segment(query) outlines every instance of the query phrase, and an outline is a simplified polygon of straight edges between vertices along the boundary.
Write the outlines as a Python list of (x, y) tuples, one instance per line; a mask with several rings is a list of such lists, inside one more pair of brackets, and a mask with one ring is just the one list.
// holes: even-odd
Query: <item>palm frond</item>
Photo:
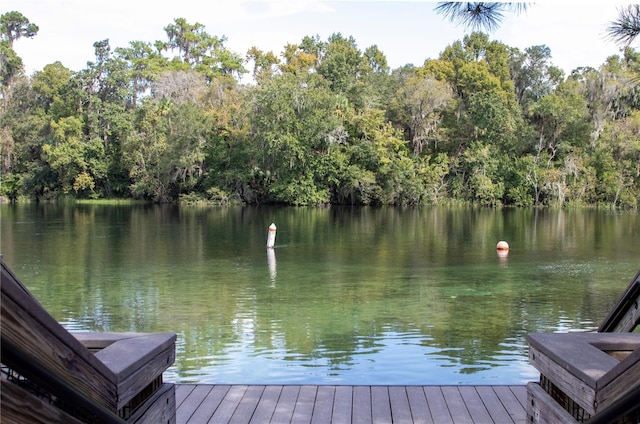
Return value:
[(473, 30), (480, 30), (484, 29), (490, 32), (498, 28), (502, 22), (504, 16), (504, 12), (513, 12), (518, 14), (525, 11), (528, 7), (529, 3), (513, 3), (491, 2), (438, 2), (435, 11), (454, 23), (462, 25)]
[(640, 33), (640, 5), (634, 4), (618, 10), (619, 15), (617, 20), (611, 22), (606, 30), (608, 37), (617, 43), (626, 46), (630, 45)]

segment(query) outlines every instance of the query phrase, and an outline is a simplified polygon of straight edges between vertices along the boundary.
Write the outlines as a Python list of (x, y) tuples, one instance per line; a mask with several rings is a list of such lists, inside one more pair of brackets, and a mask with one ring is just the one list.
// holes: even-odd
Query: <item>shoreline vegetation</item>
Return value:
[[(158, 205), (158, 203), (149, 200), (118, 198), (84, 199), (71, 197), (62, 197), (38, 203), (44, 204), (73, 206), (77, 205), (96, 206), (132, 206), (136, 205), (145, 206)], [(610, 204), (594, 204), (566, 203), (562, 205), (543, 205), (529, 206), (529, 208), (540, 209), (564, 209), (603, 210), (608, 216), (639, 215), (640, 208), (632, 208)], [(462, 200), (451, 199), (438, 204), (402, 205), (354, 205), (332, 204), (304, 205), (279, 205), (286, 207), (307, 207), (316, 208), (339, 207), (407, 207), (411, 208), (418, 207), (471, 208), (485, 208), (485, 206)], [(214, 201), (196, 197), (188, 197), (185, 199), (181, 198), (177, 201), (169, 204), (181, 207), (209, 208), (230, 207), (259, 206), (236, 201)], [(21, 197), (13, 201), (0, 195), (0, 204), (16, 204), (21, 205), (37, 203), (34, 199), (27, 197)], [(493, 206), (505, 209), (522, 207), (510, 205)], [(277, 206), (273, 204), (265, 204), (265, 206)]]
[(108, 39), (94, 42), (95, 58), (77, 73), (57, 61), (27, 77), (12, 44), (37, 35), (37, 28), (18, 12), (9, 12), (1, 18), (15, 23), (15, 33), (0, 27), (2, 50), (7, 59), (0, 80), (0, 196), (9, 201), (67, 201), (114, 203), (113, 199), (147, 203), (172, 203), (184, 205), (273, 204), (299, 206), (354, 205), (479, 205), (489, 207), (542, 207), (600, 206), (623, 210), (639, 210), (640, 194), (640, 52), (627, 46), (596, 69), (582, 66), (567, 75), (552, 63), (552, 51), (542, 44), (521, 50), (476, 31), (443, 48), (440, 57), (390, 70), (383, 52), (374, 44), (362, 50), (353, 38), (337, 33), (322, 41), (318, 36), (306, 36), (298, 44), (287, 44), (279, 54), (252, 48), (244, 56), (225, 47), (226, 38), (208, 34), (202, 25), (178, 18), (164, 28), (168, 40), (130, 42), (129, 46), (112, 48)]

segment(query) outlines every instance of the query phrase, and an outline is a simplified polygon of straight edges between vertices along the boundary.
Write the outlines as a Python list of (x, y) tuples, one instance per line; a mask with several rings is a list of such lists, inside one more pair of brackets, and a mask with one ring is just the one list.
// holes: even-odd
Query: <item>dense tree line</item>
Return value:
[(214, 202), (279, 203), (295, 205), (340, 204), (383, 204), (408, 205), (459, 201), (490, 206), (601, 204), (638, 208), (640, 197), (640, 54), (629, 46), (598, 68), (577, 68), (567, 76), (551, 62), (551, 50), (544, 45), (518, 50), (477, 31), (445, 47), (437, 59), (428, 59), (421, 65), (389, 69), (384, 53), (374, 45), (361, 51), (354, 39), (336, 32), (325, 41), (314, 35), (285, 46), (280, 55), (251, 48), (244, 57), (226, 48), (226, 38), (209, 35), (203, 25), (179, 18), (164, 28), (168, 40), (151, 43), (139, 41), (112, 50), (108, 40), (95, 42), (95, 59), (77, 73), (57, 61), (26, 77), (21, 60), (12, 48), (17, 39), (36, 36), (38, 28), (16, 11), (0, 17), (0, 99), (1, 195), (12, 200), (25, 197), (43, 201), (61, 198), (134, 198), (157, 202), (198, 201)]

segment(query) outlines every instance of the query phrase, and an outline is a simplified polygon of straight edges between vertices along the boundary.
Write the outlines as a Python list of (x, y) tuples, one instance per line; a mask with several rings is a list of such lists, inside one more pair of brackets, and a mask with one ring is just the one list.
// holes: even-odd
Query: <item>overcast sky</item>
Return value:
[[(21, 39), (15, 42), (14, 48), (23, 60), (28, 75), (56, 61), (75, 71), (85, 68), (88, 61), (95, 60), (93, 42), (109, 38), (112, 48), (127, 47), (130, 41), (144, 41), (167, 40), (164, 27), (181, 17), (192, 23), (202, 23), (209, 34), (227, 37), (226, 47), (243, 56), (250, 47), (255, 46), (264, 51), (272, 51), (279, 55), (287, 43), (297, 44), (305, 35), (318, 36), (325, 41), (333, 32), (354, 37), (360, 50), (375, 44), (386, 56), (391, 69), (407, 64), (422, 65), (425, 59), (436, 58), (445, 47), (462, 38), (469, 31), (448, 21), (434, 12), (435, 2), (415, 1), (273, 0), (48, 0), (2, 0), (0, 14), (16, 10), (40, 27), (38, 35), (32, 39)], [(619, 47), (605, 38), (605, 29), (617, 16), (622, 3), (556, 0), (533, 4), (521, 15), (508, 14), (500, 29), (490, 34), (490, 38), (521, 49), (536, 45), (546, 45), (551, 48), (552, 62), (567, 73), (579, 66), (599, 67), (608, 56), (619, 53)]]

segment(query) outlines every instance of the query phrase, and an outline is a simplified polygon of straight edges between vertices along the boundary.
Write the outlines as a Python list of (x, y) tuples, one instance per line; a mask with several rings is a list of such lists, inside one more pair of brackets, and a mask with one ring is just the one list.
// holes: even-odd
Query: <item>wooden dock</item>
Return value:
[(497, 385), (493, 386), (371, 386), (315, 385), (226, 385), (204, 384), (178, 384), (175, 391), (176, 401), (176, 424), (233, 423), (241, 424), (326, 423), (433, 423), (437, 424), (456, 423), (526, 423), (526, 386)]

